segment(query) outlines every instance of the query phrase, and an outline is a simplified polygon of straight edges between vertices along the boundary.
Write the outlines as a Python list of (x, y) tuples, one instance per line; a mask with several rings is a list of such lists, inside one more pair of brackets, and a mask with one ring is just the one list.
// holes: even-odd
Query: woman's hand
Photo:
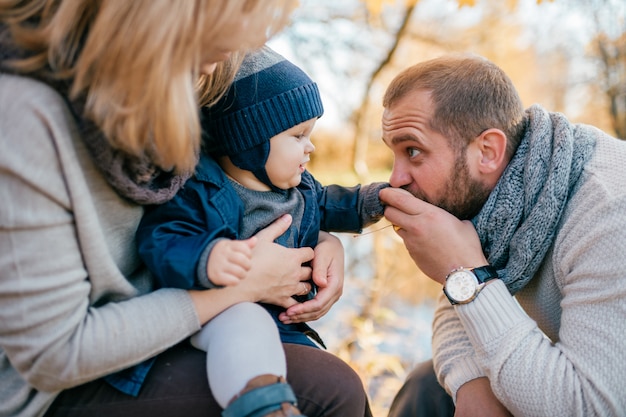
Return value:
[(396, 188), (387, 188), (380, 191), (380, 198), (386, 204), (385, 216), (395, 227), (396, 232), (403, 240), (410, 255), (418, 267), (433, 280), (443, 284), (447, 275), (454, 269), (461, 266), (468, 267), (475, 267), (484, 265), (488, 263), (483, 253), (479, 238), (471, 222), (461, 220), (444, 210), (417, 198), (405, 190)]
[(289, 323), (304, 322), (318, 319), (327, 313), (340, 297), (343, 291), (344, 275), (344, 253), (342, 244), (338, 238), (326, 232), (320, 232), (319, 241), (315, 249), (315, 257), (312, 263), (313, 268), (312, 279), (318, 287), (318, 292), (315, 298), (300, 304), (296, 304), (292, 306), (285, 312), (280, 314), (280, 320), (285, 323)]
[(303, 265), (313, 259), (314, 253), (311, 248), (287, 248), (274, 242), (274, 240), (283, 234), (291, 224), (292, 219), (290, 215), (284, 215), (266, 228), (257, 233), (254, 237), (257, 241), (252, 253), (252, 261), (251, 268), (242, 284), (258, 286), (259, 296), (255, 301), (281, 306), (287, 308), (298, 303), (291, 296), (296, 295), (305, 295), (311, 290), (310, 284), (306, 282), (311, 278), (311, 268)]
[(311, 248), (304, 248), (290, 249), (275, 243), (274, 240), (284, 233), (291, 223), (291, 216), (286, 214), (248, 240), (252, 248), (251, 263), (245, 278), (234, 285), (208, 290), (189, 290), (200, 324), (204, 324), (221, 312), (235, 304), (243, 302), (262, 302), (282, 306), (287, 308), (298, 303), (291, 295), (307, 294), (312, 287), (307, 282), (311, 276), (311, 268), (301, 266), (313, 259), (314, 253)]

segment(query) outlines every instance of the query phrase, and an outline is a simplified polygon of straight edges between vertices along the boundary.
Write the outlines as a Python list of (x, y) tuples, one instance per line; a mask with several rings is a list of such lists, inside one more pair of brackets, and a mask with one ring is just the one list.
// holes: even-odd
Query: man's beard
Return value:
[(449, 212), (461, 220), (469, 220), (476, 216), (480, 211), (490, 195), (491, 191), (487, 186), (473, 179), (470, 174), (467, 164), (464, 151), (457, 156), (454, 164), (451, 169), (452, 173), (444, 188), (443, 196), (435, 201), (431, 201), (423, 196), (415, 195), (416, 197), (420, 198)]

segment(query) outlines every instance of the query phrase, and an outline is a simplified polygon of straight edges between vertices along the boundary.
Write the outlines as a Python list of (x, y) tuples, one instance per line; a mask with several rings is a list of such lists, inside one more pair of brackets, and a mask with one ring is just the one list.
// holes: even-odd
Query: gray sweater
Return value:
[(472, 303), (454, 307), (441, 297), (434, 321), (433, 349), (436, 372), (453, 397), (462, 384), (481, 375), (489, 377), (493, 391), (503, 404), (516, 416), (626, 416), (626, 247), (626, 142), (610, 138), (598, 130), (595, 154), (584, 168), (579, 189), (567, 204), (554, 241), (539, 270), (527, 286), (512, 298), (502, 282), (490, 283)]
[(0, 416), (41, 416), (60, 391), (128, 367), (157, 354), (199, 330), (200, 324), (188, 294), (184, 290), (166, 289), (151, 292), (152, 280), (137, 258), (133, 235), (144, 209), (122, 199), (109, 187), (93, 164), (77, 133), (77, 128), (64, 100), (54, 91), (42, 83), (16, 76), (0, 75), (0, 395)]

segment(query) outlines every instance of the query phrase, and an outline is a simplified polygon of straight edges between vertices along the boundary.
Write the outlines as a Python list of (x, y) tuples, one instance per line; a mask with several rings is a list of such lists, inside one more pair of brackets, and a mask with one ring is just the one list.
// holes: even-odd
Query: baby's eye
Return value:
[(407, 148), (407, 152), (410, 159), (411, 158), (418, 156), (420, 153), (420, 151), (416, 148)]

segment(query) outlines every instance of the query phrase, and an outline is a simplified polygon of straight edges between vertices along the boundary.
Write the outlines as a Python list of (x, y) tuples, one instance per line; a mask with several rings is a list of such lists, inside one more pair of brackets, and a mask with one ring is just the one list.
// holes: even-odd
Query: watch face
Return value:
[(471, 300), (476, 295), (476, 289), (478, 285), (478, 281), (474, 275), (474, 274), (469, 271), (456, 271), (448, 276), (445, 286), (448, 296), (457, 302), (460, 303)]

